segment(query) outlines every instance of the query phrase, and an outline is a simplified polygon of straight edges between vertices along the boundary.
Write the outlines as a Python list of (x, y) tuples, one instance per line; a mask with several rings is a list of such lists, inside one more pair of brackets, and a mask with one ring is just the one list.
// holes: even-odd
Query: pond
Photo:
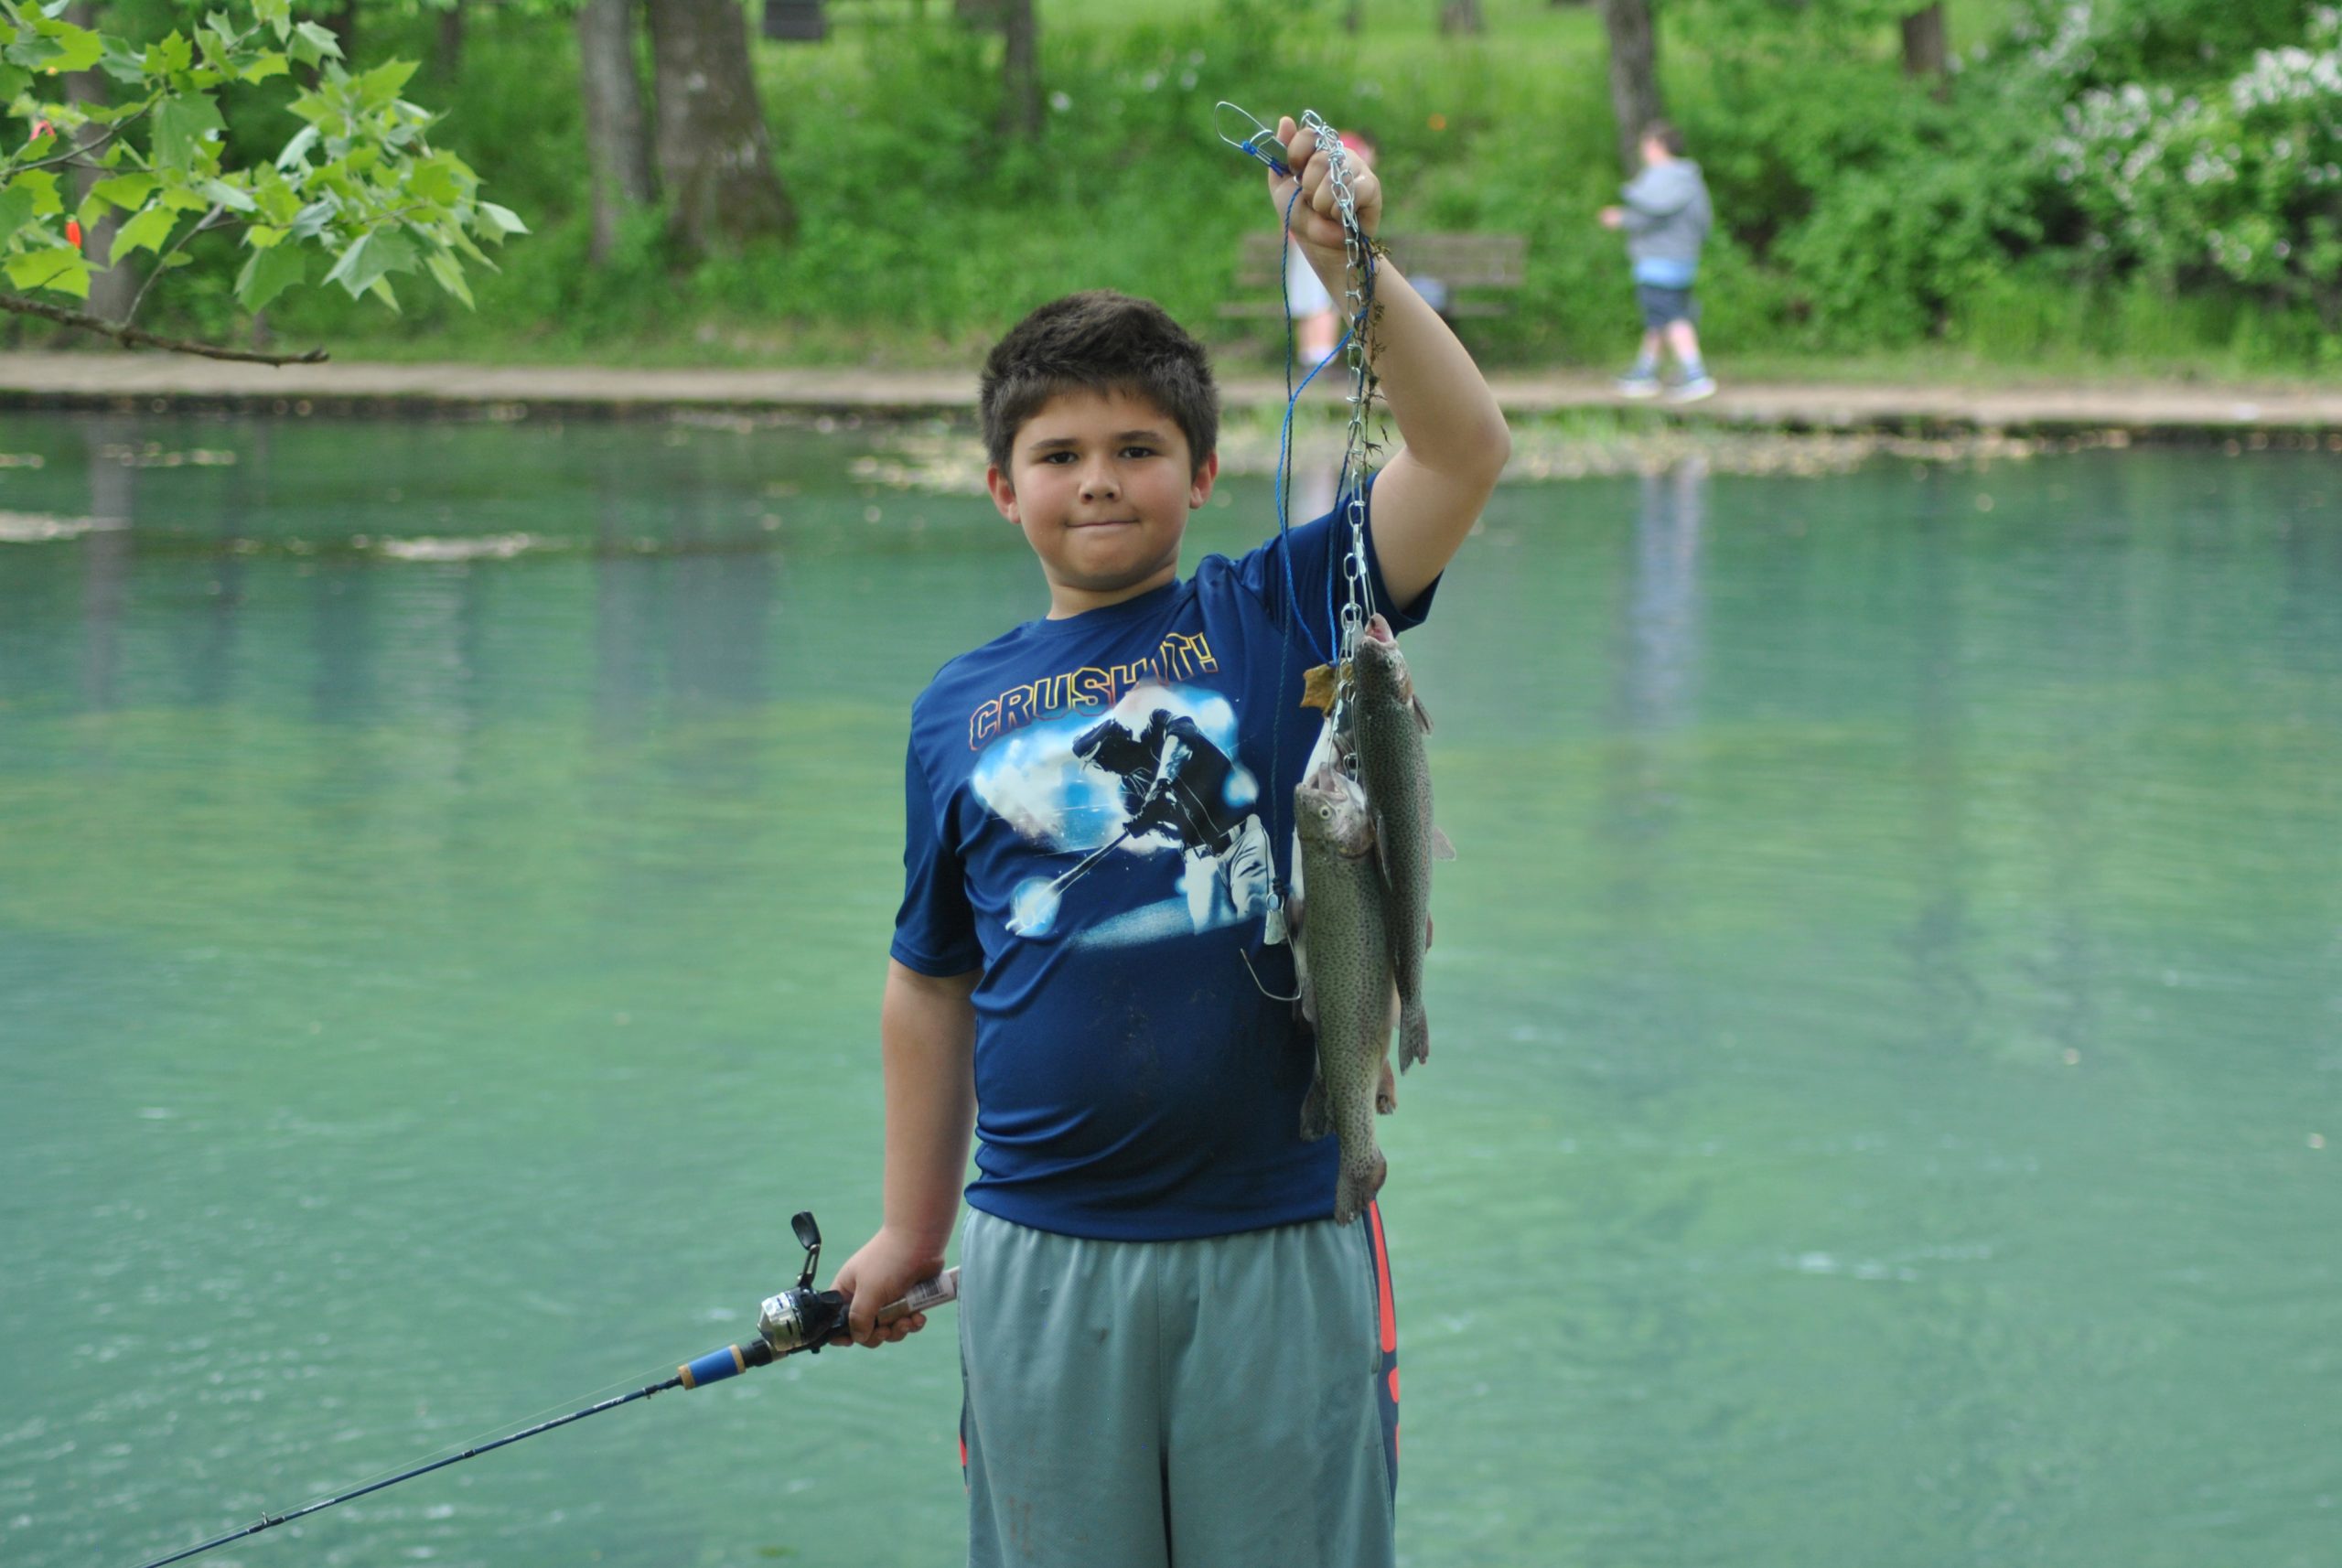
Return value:
[[(1427, 992), (1439, 1047), (1382, 1134), (1406, 1380), (1400, 1546), (1409, 1564), (2330, 1564), (2342, 1520), (2342, 465), (2312, 453), (2132, 452), (1740, 478), (1702, 469), (1505, 488), (1411, 645), (1449, 836)], [(838, 1262), (876, 1224), (881, 1136), (875, 1008), (898, 884), (905, 712), (935, 666), (1044, 605), (1022, 541), (978, 499), (896, 484), (895, 445), (962, 436), (751, 421), (418, 423), (0, 415), (0, 1554), (16, 1568), (123, 1568), (666, 1371), (751, 1327), (757, 1301), (794, 1277), (788, 1215), (815, 1209)], [(213, 1564), (949, 1563), (962, 1550), (955, 1348), (946, 1331), (657, 1398), (219, 1551)], [(1189, 549), (1245, 549), (1273, 526), (1266, 483), (1233, 479)]]

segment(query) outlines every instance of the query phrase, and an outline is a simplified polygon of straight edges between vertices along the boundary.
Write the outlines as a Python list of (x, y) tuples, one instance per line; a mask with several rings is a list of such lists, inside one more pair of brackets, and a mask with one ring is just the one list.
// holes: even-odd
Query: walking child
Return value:
[[(1214, 489), (1218, 399), (1204, 349), (1155, 305), (1101, 290), (1041, 306), (988, 355), (980, 396), (991, 498), (1036, 553), (1049, 611), (945, 665), (913, 704), (906, 773), (906, 880), (881, 1005), (886, 1135), (883, 1227), (838, 1273), (860, 1344), (896, 1342), (925, 1319), (876, 1326), (874, 1310), (943, 1266), (973, 1132), (977, 1167), (961, 1239), (962, 1431), (972, 1564), (1157, 1568), (1266, 1563), (1367, 1568), (1393, 1562), (1397, 1395), (1395, 1325), (1380, 1210), (1334, 1225), (1335, 1144), (1297, 1133), (1314, 1050), (1290, 1004), (1295, 977), (1276, 892), (1290, 874), (1292, 796), (1317, 725), (1301, 707), (1303, 671), (1319, 661), (1349, 530), (1320, 518), (1235, 560), (1210, 554), (1179, 576), (1184, 525)], [(1395, 269), (1381, 265), (1368, 348), (1402, 443), (1371, 489), (1368, 563), (1373, 594), (1395, 628), (1414, 627), (1499, 478), (1509, 444), (1497, 404), (1466, 352)], [(1344, 294), (1343, 230), (1316, 139), (1286, 118), (1276, 132), (1291, 172), (1268, 182), (1312, 266), (1337, 299)], [(1371, 234), (1383, 207), (1376, 177), (1352, 166), (1356, 216)]]
[(1621, 189), (1622, 205), (1605, 207), (1597, 216), (1605, 227), (1625, 231), (1645, 332), (1636, 362), (1616, 383), (1624, 395), (1638, 399), (1660, 395), (1661, 346), (1673, 350), (1681, 377), (1668, 395), (1671, 401), (1690, 403), (1713, 395), (1717, 388), (1704, 367), (1696, 329), (1699, 309), (1692, 294), (1701, 250), (1714, 220), (1710, 199), (1699, 165), (1686, 157), (1682, 134), (1661, 120), (1646, 127), (1640, 145), (1643, 169)]

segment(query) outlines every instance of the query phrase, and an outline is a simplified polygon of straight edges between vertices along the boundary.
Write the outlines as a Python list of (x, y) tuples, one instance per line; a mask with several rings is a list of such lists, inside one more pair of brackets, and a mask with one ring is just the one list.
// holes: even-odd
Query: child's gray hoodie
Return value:
[(1646, 167), (1621, 190), (1629, 259), (1695, 264), (1713, 221), (1712, 204), (1698, 164), (1687, 158)]

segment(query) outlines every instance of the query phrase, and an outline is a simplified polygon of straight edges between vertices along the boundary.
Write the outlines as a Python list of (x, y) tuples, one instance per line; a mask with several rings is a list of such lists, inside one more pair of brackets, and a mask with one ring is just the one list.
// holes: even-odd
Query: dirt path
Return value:
[[(0, 408), (220, 407), (285, 413), (423, 413), (458, 407), (631, 413), (682, 408), (894, 413), (969, 412), (976, 400), (974, 374), (827, 370), (675, 370), (347, 361), (274, 368), (161, 354), (0, 352)], [(1652, 404), (1653, 417), (1762, 429), (2045, 435), (2120, 430), (2145, 436), (2237, 438), (2253, 432), (2342, 437), (2342, 389), (2204, 389), (2175, 383), (2036, 385), (1997, 391), (1958, 387), (1732, 383), (1712, 401), (1683, 409)], [(1524, 415), (1623, 406), (1605, 376), (1581, 374), (1502, 375), (1491, 379), (1508, 412)], [(1224, 397), (1232, 407), (1276, 406), (1284, 398), (1282, 383), (1247, 373), (1226, 381)]]

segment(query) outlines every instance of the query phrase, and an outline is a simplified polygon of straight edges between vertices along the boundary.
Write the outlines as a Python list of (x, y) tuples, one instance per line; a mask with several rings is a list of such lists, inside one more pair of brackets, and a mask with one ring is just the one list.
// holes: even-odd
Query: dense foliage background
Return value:
[[(1030, 137), (1008, 130), (1001, 30), (949, 0), (831, 0), (825, 42), (754, 44), (756, 82), (796, 222), (793, 238), (686, 247), (661, 210), (639, 210), (594, 263), (576, 45), (564, 5), (466, 3), (457, 34), (436, 5), (383, 0), (356, 13), (353, 70), (398, 55), (424, 62), (408, 95), (446, 113), (434, 134), (534, 230), (473, 281), (478, 308), (420, 295), (395, 319), (314, 290), (271, 308), (279, 341), (332, 340), (342, 352), (719, 362), (959, 362), (1029, 305), (1070, 288), (1105, 284), (1151, 295), (1201, 324), (1230, 296), (1238, 233), (1273, 221), (1255, 169), (1213, 137), (1212, 102), (1226, 97), (1266, 116), (1303, 103), (1379, 138), (1394, 229), (1525, 231), (1531, 262), (1515, 317), (1473, 339), (1497, 363), (1608, 362), (1636, 331), (1617, 242), (1591, 220), (1618, 182), (1602, 12), (1538, 0), (1482, 0), (1478, 33), (1442, 31), (1434, 0), (1043, 0), (1035, 7), (1043, 115)], [(1725, 363), (1794, 362), (1830, 372), (1931, 363), (2314, 372), (2342, 358), (2342, 17), (2300, 0), (1969, 0), (1950, 6), (1950, 70), (1936, 79), (1906, 76), (1892, 0), (1660, 0), (1659, 84), (1711, 181), (1721, 220), (1703, 281), (1711, 349)], [(220, 336), (249, 333), (232, 303), (233, 255), (199, 258), (156, 294), (160, 318)], [(282, 113), (228, 106), (230, 134), (266, 156), (290, 134)], [(193, 9), (157, 0), (105, 6), (116, 27), (166, 28)]]

